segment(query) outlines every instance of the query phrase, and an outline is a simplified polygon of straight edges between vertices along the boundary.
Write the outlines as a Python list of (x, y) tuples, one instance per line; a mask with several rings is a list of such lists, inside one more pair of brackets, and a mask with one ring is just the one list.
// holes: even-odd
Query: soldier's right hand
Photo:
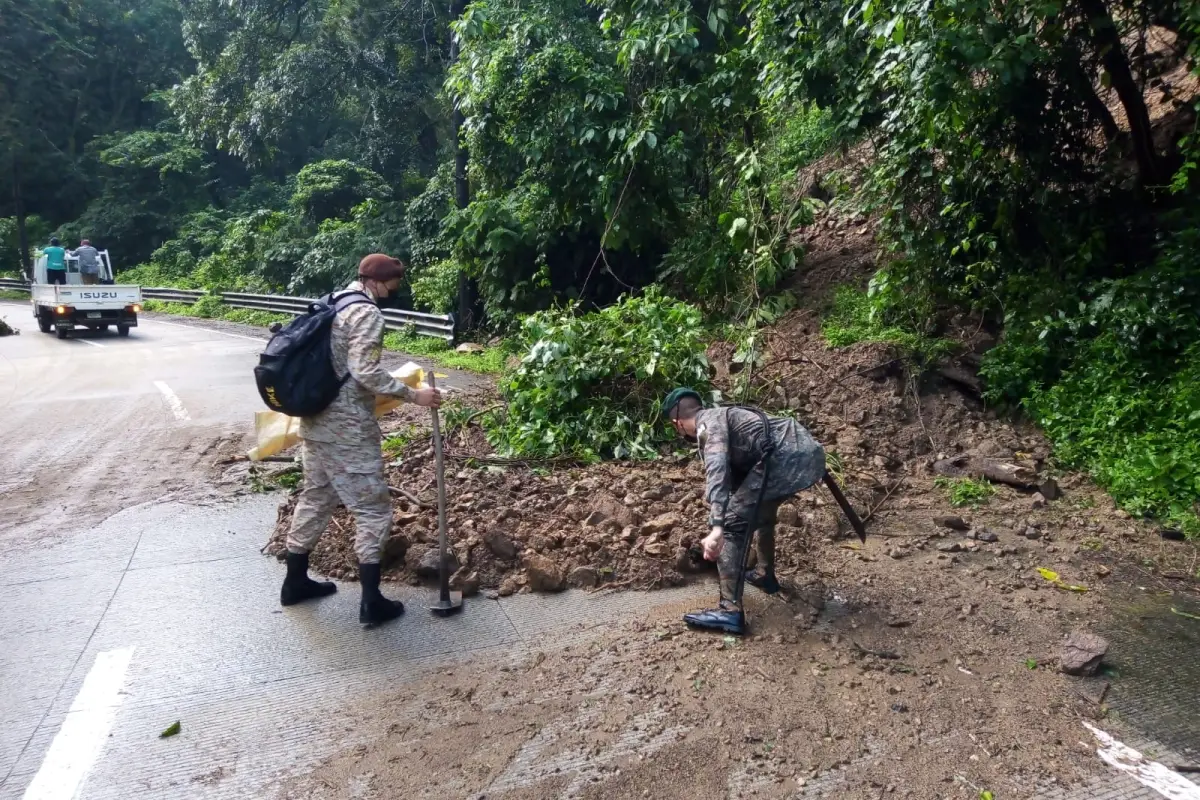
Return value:
[(441, 391), (435, 388), (424, 388), (416, 390), (414, 401), (417, 405), (424, 407), (439, 408), (442, 403), (442, 396)]

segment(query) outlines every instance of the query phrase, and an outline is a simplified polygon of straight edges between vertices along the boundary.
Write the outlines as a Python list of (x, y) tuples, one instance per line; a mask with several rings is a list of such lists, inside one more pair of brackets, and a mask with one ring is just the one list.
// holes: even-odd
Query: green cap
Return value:
[(677, 405), (686, 397), (693, 397), (703, 405), (703, 398), (698, 392), (692, 389), (684, 387), (680, 387), (673, 390), (669, 393), (663, 403), (663, 411), (664, 415), (669, 417)]

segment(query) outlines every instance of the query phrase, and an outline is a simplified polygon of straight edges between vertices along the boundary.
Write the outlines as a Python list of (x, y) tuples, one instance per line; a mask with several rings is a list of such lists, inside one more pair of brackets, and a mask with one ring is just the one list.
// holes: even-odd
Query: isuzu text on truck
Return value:
[(100, 270), (97, 284), (84, 284), (77, 259), (69, 256), (66, 260), (66, 285), (49, 283), (46, 268), (46, 258), (43, 254), (36, 259), (31, 295), (34, 315), (42, 332), (49, 333), (53, 330), (61, 340), (77, 328), (105, 331), (114, 326), (120, 336), (127, 336), (132, 328), (137, 326), (137, 316), (142, 308), (141, 287), (136, 285), (115, 285), (108, 250), (100, 251)]

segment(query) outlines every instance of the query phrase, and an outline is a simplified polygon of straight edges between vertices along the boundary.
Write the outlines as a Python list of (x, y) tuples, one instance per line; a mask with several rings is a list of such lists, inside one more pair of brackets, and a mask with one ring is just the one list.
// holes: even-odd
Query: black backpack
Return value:
[(311, 417), (326, 409), (336, 398), (348, 376), (338, 376), (332, 363), (331, 342), (332, 323), (339, 312), (353, 305), (373, 302), (363, 292), (351, 291), (336, 297), (332, 294), (310, 304), (308, 312), (292, 321), (270, 339), (254, 371), (256, 383), (261, 397), (270, 409), (295, 417)]

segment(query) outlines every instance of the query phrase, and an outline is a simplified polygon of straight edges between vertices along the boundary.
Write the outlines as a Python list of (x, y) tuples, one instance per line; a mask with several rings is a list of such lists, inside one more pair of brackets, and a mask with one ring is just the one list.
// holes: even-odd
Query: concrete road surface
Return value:
[[(628, 593), (599, 598), (576, 595), (468, 601), (467, 613), (444, 621), (426, 613), (427, 591), (402, 592), (411, 609), (402, 622), (369, 632), (357, 625), (357, 586), (314, 605), (282, 610), (277, 604), (282, 565), (258, 553), (274, 523), (278, 496), (253, 495), (229, 502), (206, 488), (222, 443), (246, 436), (259, 401), (250, 375), (263, 338), (149, 319), (128, 338), (96, 334), (65, 341), (37, 332), (25, 305), (0, 303), (0, 315), (24, 332), (0, 343), (0, 798), (270, 798), (278, 781), (355, 742), (355, 730), (338, 715), (349, 699), (366, 698), (425, 669), (487, 652), (498, 661), (520, 658), (538, 638), (561, 638), (578, 617), (637, 615), (647, 599)], [(1080, 797), (1143, 797), (1141, 788), (1105, 778)], [(167, 740), (158, 735), (178, 720), (182, 731)], [(657, 593), (657, 602), (678, 602), (681, 594)], [(702, 586), (682, 593), (708, 595)]]

